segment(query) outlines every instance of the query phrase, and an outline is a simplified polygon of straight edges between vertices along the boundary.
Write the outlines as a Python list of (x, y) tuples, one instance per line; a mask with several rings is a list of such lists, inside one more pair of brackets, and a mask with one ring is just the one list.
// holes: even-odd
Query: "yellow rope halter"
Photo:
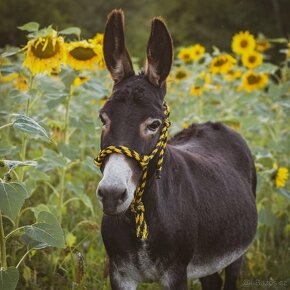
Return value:
[(144, 206), (142, 202), (142, 197), (146, 184), (148, 168), (148, 164), (154, 157), (158, 152), (158, 158), (157, 163), (156, 174), (157, 178), (161, 178), (160, 177), (165, 150), (167, 144), (168, 134), (168, 129), (170, 125), (169, 116), (170, 112), (169, 107), (164, 101), (163, 105), (165, 118), (158, 141), (150, 155), (140, 155), (137, 151), (132, 150), (125, 146), (109, 146), (101, 151), (97, 157), (94, 161), (97, 167), (101, 166), (105, 158), (109, 155), (113, 153), (123, 154), (127, 156), (136, 160), (140, 165), (142, 169), (141, 185), (135, 190), (134, 194), (134, 198), (131, 204), (131, 211), (135, 214), (136, 230), (136, 236), (142, 240), (146, 240), (148, 236), (148, 230), (146, 222), (144, 218), (144, 214), (145, 210)]

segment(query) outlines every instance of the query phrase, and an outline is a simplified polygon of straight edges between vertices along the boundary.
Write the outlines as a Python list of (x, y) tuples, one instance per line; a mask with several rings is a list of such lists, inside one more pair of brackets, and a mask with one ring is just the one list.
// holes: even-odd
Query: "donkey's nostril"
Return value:
[(105, 197), (104, 196), (104, 192), (100, 189), (98, 189), (98, 196), (101, 198)]
[(127, 189), (125, 189), (121, 194), (119, 197), (119, 200), (120, 202), (124, 202), (127, 198), (128, 194), (127, 196)]

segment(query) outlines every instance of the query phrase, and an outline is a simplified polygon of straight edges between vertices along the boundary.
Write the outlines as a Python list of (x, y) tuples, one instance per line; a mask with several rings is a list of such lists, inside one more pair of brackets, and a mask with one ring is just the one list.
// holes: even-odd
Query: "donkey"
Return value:
[[(136, 238), (135, 219), (130, 209), (136, 188), (140, 185), (142, 170), (139, 163), (125, 155), (112, 152), (104, 160), (101, 165), (103, 175), (96, 192), (103, 209), (102, 227), (101, 231), (104, 244), (109, 257), (110, 279), (112, 290), (132, 290), (137, 288), (139, 283), (159, 282), (164, 289), (181, 290), (188, 289), (187, 279), (199, 278), (203, 290), (221, 289), (223, 284), (219, 272), (225, 268), (224, 290), (235, 290), (244, 255), (255, 235), (257, 223), (257, 213), (255, 201), (256, 181), (255, 167), (249, 148), (241, 136), (230, 128), (220, 123), (207, 122), (202, 124), (194, 124), (178, 133), (169, 140), (164, 154), (163, 167), (160, 180), (155, 178), (157, 163), (156, 155), (149, 163), (145, 189), (142, 200), (145, 210), (144, 216), (148, 229), (148, 239)], [(172, 39), (163, 20), (159, 16), (153, 19), (147, 50), (146, 64), (142, 72), (136, 76), (124, 39), (124, 16), (122, 10), (113, 10), (108, 16), (104, 37), (104, 56), (106, 65), (114, 82), (112, 94), (100, 111), (100, 118), (102, 122), (101, 149), (111, 146), (125, 146), (143, 155), (149, 155), (156, 146), (165, 118), (163, 104), (166, 92), (166, 79), (170, 71), (173, 57), (173, 48)]]

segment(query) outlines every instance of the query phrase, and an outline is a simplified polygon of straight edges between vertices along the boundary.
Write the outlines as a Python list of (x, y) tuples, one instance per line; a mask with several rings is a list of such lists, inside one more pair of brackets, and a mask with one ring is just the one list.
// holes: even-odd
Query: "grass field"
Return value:
[[(97, 35), (94, 40), (64, 44), (62, 36), (79, 33), (76, 29), (66, 30), (61, 37), (50, 28), (39, 31), (36, 23), (31, 23), (21, 28), (29, 33), (30, 41), (26, 48), (16, 54), (17, 49), (9, 48), (3, 52), (0, 61), (0, 160), (0, 220), (1, 272), (0, 281), (6, 285), (5, 290), (16, 289), (110, 289), (107, 273), (107, 259), (100, 233), (101, 212), (95, 193), (96, 188), (101, 176), (99, 169), (94, 166), (93, 159), (98, 154), (101, 123), (98, 119), (98, 111), (109, 96), (112, 84), (109, 74), (104, 68), (102, 53), (102, 35)], [(240, 281), (241, 287), (249, 289), (265, 289), (267, 283), (274, 289), (290, 289), (290, 195), (288, 178), (290, 138), (290, 77), (289, 70), (290, 48), (287, 39), (269, 40), (254, 39), (250, 34), (237, 34), (233, 42), (233, 52), (222, 52), (215, 48), (209, 53), (200, 45), (178, 48), (172, 72), (168, 80), (167, 102), (171, 108), (170, 136), (194, 122), (221, 121), (238, 131), (245, 137), (254, 155), (258, 174), (257, 203), (259, 214), (259, 223), (256, 238), (248, 252)], [(284, 60), (278, 64), (272, 64), (267, 51), (275, 51), (277, 43), (285, 48), (279, 51)], [(158, 285), (144, 285), (137, 289), (160, 289)], [(200, 289), (198, 281), (190, 281), (190, 289)], [(244, 47), (239, 45), (243, 39), (249, 44)], [(139, 67), (139, 61), (135, 59), (135, 68)]]

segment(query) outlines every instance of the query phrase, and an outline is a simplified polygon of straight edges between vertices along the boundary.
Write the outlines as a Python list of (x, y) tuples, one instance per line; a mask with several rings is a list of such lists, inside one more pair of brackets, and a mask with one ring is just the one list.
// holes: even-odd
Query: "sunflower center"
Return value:
[(87, 47), (88, 48), (82, 47), (76, 47), (69, 52), (73, 58), (74, 58), (81, 61), (86, 61), (91, 59), (96, 56), (96, 55), (95, 51), (91, 48)]
[(35, 42), (32, 46), (31, 49), (32, 53), (37, 57), (41, 59), (45, 59), (50, 58), (54, 56), (59, 52), (60, 46), (59, 42), (57, 41), (56, 41), (54, 46), (52, 38), (46, 38), (37, 43), (37, 39)]
[(251, 86), (252, 85), (259, 83), (261, 80), (261, 76), (255, 75), (250, 75), (248, 78), (248, 82)]
[(190, 57), (190, 55), (186, 53), (186, 54), (183, 55), (184, 60), (185, 59), (189, 59)]
[(176, 79), (182, 79), (186, 77), (186, 73), (182, 71), (178, 71), (176, 74)]
[(240, 42), (240, 45), (242, 48), (246, 48), (248, 45), (248, 41), (247, 40), (243, 40)]
[(215, 67), (219, 67), (225, 65), (223, 64), (227, 63), (228, 60), (225, 58), (221, 58), (217, 60), (214, 64)]
[(256, 57), (254, 56), (250, 56), (249, 59), (248, 59), (250, 63), (255, 63), (256, 61)]

